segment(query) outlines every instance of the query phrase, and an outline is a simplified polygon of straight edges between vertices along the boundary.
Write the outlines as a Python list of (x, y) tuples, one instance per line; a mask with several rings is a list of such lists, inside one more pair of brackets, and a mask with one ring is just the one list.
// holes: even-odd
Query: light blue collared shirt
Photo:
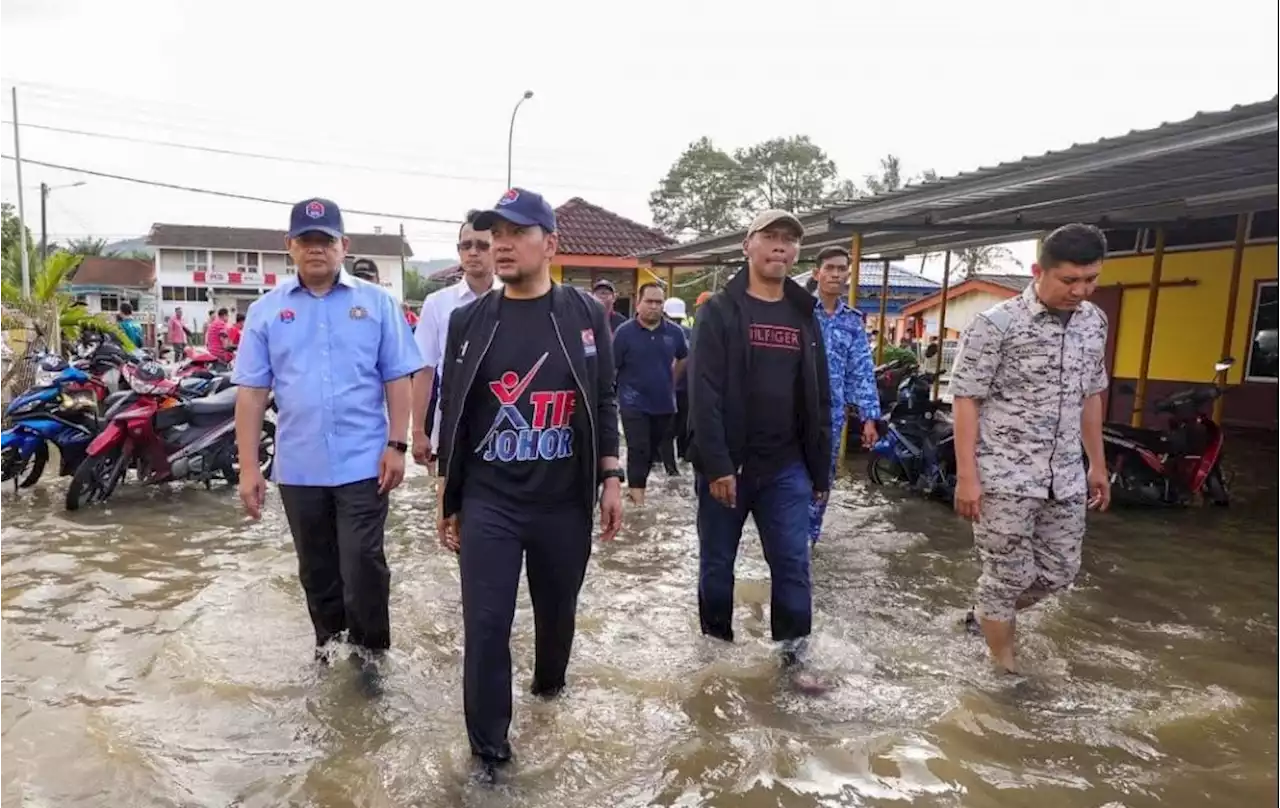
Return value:
[(411, 329), (393, 297), (379, 286), (358, 279), (342, 269), (335, 284), (325, 296), (314, 296), (293, 275), (250, 306), (236, 357), (233, 381), (242, 386), (273, 389), (278, 411), (273, 479), (280, 484), (309, 486), (338, 486), (376, 477), (389, 434), (384, 385), (425, 367)]

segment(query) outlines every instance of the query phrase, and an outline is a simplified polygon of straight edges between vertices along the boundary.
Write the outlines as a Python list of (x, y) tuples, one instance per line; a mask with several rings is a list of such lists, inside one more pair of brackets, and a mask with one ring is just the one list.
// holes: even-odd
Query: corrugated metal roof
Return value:
[[(941, 284), (917, 273), (911, 272), (901, 265), (890, 263), (889, 287), (899, 289), (913, 289), (926, 291), (939, 288)], [(862, 261), (859, 278), (859, 288), (879, 289), (883, 281), (883, 263), (879, 261)], [(812, 275), (813, 269), (792, 277), (797, 283), (806, 284)]]
[[(831, 244), (847, 244), (854, 229), (863, 233), (864, 254), (905, 254), (1033, 238), (1051, 227), (1076, 220), (1112, 227), (1151, 226), (1187, 218), (1274, 209), (1280, 185), (1280, 104), (1276, 98), (1219, 112), (1202, 112), (1186, 120), (963, 173), (802, 216), (806, 234), (802, 257)], [(654, 264), (693, 264), (737, 260), (744, 231), (705, 239), (649, 255)]]

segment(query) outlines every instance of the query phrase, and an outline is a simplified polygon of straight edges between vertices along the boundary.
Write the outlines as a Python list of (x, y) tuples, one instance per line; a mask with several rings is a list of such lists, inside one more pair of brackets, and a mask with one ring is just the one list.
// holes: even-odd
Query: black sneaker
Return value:
[(546, 701), (550, 701), (559, 697), (565, 688), (564, 684), (549, 686), (540, 685), (535, 682), (531, 687), (530, 691), (532, 695)]

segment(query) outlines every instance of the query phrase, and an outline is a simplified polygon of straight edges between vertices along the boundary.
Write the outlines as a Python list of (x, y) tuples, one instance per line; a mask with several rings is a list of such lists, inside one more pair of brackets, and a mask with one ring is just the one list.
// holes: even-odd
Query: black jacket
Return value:
[[(698, 309), (693, 330), (693, 345), (689, 367), (689, 459), (697, 470), (712, 480), (741, 472), (746, 457), (749, 398), (747, 381), (751, 374), (750, 323), (744, 312), (748, 270), (742, 269), (726, 286)], [(789, 278), (784, 283), (784, 298), (798, 309), (801, 323), (802, 387), (800, 434), (804, 461), (816, 492), (830, 489), (831, 429), (829, 378), (821, 332), (814, 314), (815, 298)]]
[[(552, 284), (551, 319), (560, 344), (569, 362), (582, 403), (573, 413), (574, 427), (587, 435), (594, 452), (577, 452), (584, 482), (582, 498), (589, 509), (594, 503), (598, 486), (599, 458), (619, 454), (618, 417), (611, 331), (600, 303), (576, 288)], [(454, 447), (471, 445), (459, 431), (465, 429), (464, 406), (483, 359), (497, 331), (502, 291), (497, 289), (454, 311), (450, 318), (441, 371), (439, 473), (446, 477), (443, 507), (446, 517), (461, 510), (464, 451), (455, 452)], [(586, 333), (593, 334), (595, 354), (588, 355)]]

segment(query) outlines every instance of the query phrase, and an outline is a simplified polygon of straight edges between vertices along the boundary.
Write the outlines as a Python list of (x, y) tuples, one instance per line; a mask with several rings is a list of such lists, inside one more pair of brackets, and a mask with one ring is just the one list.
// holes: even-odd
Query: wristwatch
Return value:
[(409, 448), (408, 444), (403, 442), (389, 440), (386, 445), (390, 448), (394, 449), (402, 454), (406, 453)]
[(625, 472), (620, 468), (616, 468), (612, 469), (608, 469), (600, 473), (600, 479), (602, 482), (611, 478), (617, 478), (620, 482), (625, 482), (626, 478)]

